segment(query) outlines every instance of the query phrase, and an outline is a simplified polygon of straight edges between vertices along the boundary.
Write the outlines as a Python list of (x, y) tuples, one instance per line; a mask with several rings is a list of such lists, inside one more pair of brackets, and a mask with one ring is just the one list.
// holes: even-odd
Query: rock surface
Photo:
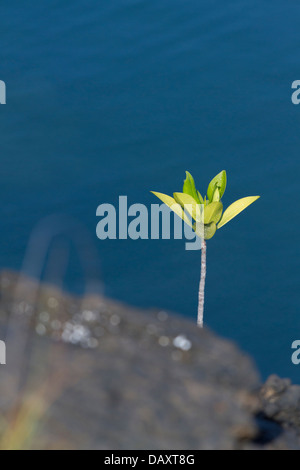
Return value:
[(0, 316), (1, 320), (0, 337), (7, 340), (7, 365), (0, 368), (0, 404), (2, 416), (0, 423), (0, 443), (2, 448), (65, 449), (155, 449), (182, 450), (205, 449), (300, 449), (300, 441), (297, 433), (300, 429), (300, 388), (273, 376), (261, 389), (260, 380), (252, 361), (233, 344), (218, 337), (208, 330), (200, 331), (192, 322), (161, 311), (140, 311), (99, 296), (87, 296), (81, 299), (67, 295), (52, 287), (39, 285), (34, 281), (6, 272), (0, 277)]
[(275, 375), (272, 375), (261, 389), (260, 393), (264, 413), (267, 418), (281, 424), (287, 429), (294, 429), (300, 436), (300, 386), (292, 385), (290, 379), (281, 379)]

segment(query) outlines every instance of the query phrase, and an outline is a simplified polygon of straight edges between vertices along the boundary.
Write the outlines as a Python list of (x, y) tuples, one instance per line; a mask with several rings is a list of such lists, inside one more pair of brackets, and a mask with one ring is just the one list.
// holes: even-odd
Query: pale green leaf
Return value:
[(204, 223), (207, 224), (212, 223), (210, 222), (218, 223), (221, 218), (223, 209), (223, 204), (220, 202), (212, 202), (206, 206), (204, 210)]
[(207, 192), (207, 196), (210, 201), (212, 202), (215, 189), (218, 188), (219, 190), (220, 197), (221, 199), (225, 191), (227, 182), (227, 178), (226, 171), (224, 170), (219, 173), (219, 174), (215, 176), (209, 184)]
[(250, 205), (256, 201), (260, 196), (251, 196), (249, 197), (245, 197), (236, 201), (227, 208), (224, 212), (222, 218), (219, 223), (218, 225), (218, 229), (220, 228), (226, 224), (244, 210)]
[(177, 203), (174, 198), (171, 197), (162, 193), (151, 191), (152, 195), (153, 194), (157, 197), (164, 203), (186, 223), (191, 227), (192, 227), (192, 223), (188, 217), (184, 212), (180, 204)]
[(192, 218), (193, 219), (200, 222), (201, 218), (201, 205), (197, 203), (193, 197), (188, 194), (184, 193), (180, 193), (178, 192), (173, 194), (175, 200)]

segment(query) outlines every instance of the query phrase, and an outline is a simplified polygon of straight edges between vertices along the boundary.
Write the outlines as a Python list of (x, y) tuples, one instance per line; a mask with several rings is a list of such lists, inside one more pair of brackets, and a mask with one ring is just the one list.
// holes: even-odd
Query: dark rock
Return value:
[(292, 385), (290, 379), (281, 379), (274, 375), (268, 379), (266, 383), (262, 388), (260, 392), (264, 414), (270, 419), (285, 426), (294, 429), (300, 436), (300, 386)]
[[(280, 420), (280, 407), (270, 411), (266, 405), (271, 395), (266, 388), (259, 392), (260, 381), (252, 361), (233, 344), (218, 337), (208, 330), (200, 330), (190, 321), (159, 311), (140, 311), (99, 296), (87, 296), (81, 299), (67, 295), (52, 287), (42, 286), (26, 278), (18, 278), (14, 273), (3, 273), (0, 280), (0, 315), (2, 319), (0, 338), (6, 337), (8, 365), (0, 367), (0, 403), (4, 425), (0, 439), (3, 448), (66, 449), (221, 449), (280, 449), (300, 448), (298, 439), (293, 430), (286, 431)], [(289, 384), (278, 384), (276, 393), (283, 396), (289, 388)], [(284, 414), (281, 419), (291, 420), (290, 414)], [(40, 432), (31, 433), (38, 423)], [(297, 406), (296, 392), (293, 405)]]

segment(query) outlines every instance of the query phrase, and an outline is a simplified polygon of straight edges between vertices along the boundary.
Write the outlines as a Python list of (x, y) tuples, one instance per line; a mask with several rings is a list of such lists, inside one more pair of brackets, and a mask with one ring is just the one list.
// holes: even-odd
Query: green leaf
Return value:
[(186, 172), (186, 178), (184, 181), (183, 189), (183, 193), (185, 193), (191, 196), (200, 204), (204, 203), (203, 202), (203, 199), (199, 191), (197, 191), (194, 180), (193, 176), (187, 171)]
[(197, 193), (200, 203), (203, 204), (204, 202), (203, 198), (199, 191), (197, 189)]
[(219, 173), (219, 174), (215, 176), (209, 184), (207, 192), (208, 199), (211, 201), (213, 200), (213, 196), (216, 188), (220, 189), (219, 190), (220, 197), (221, 199), (225, 191), (227, 182), (227, 178), (226, 171), (224, 170)]
[(261, 196), (250, 196), (252, 197), (247, 197), (237, 200), (226, 209), (218, 225), (218, 229), (225, 225), (226, 224), (235, 217), (246, 208), (257, 200)]
[(186, 223), (192, 228), (192, 224), (190, 220), (183, 210), (181, 206), (175, 200), (175, 199), (170, 196), (166, 195), (162, 193), (151, 191), (152, 195), (153, 194), (157, 197), (164, 203), (174, 212)]
[(201, 205), (195, 201), (195, 199), (191, 196), (189, 194), (176, 192), (178, 193), (173, 194), (175, 201), (196, 221), (200, 222), (201, 220)]
[(204, 236), (205, 240), (209, 240), (210, 239), (215, 235), (217, 228), (216, 223), (213, 222), (209, 224), (204, 226)]
[(221, 218), (223, 209), (223, 204), (220, 202), (212, 202), (206, 206), (204, 210), (204, 223), (206, 224), (210, 224), (211, 222), (218, 223)]
[(219, 202), (221, 198), (220, 196), (220, 192), (218, 187), (216, 187), (216, 188), (213, 195), (212, 201), (215, 202)]
[(212, 223), (204, 225), (202, 224), (194, 224), (193, 228), (196, 233), (200, 238), (205, 238), (203, 239), (208, 240), (210, 239), (215, 235), (217, 228), (216, 223), (214, 222), (210, 222)]

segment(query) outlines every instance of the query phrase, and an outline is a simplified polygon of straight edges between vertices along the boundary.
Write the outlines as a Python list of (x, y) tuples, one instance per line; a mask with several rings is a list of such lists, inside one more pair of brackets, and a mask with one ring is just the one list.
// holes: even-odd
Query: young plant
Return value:
[(198, 316), (197, 323), (200, 328), (203, 328), (204, 301), (205, 295), (206, 267), (206, 255), (207, 247), (206, 240), (210, 239), (215, 235), (216, 231), (226, 224), (261, 196), (253, 196), (245, 197), (236, 201), (232, 204), (223, 212), (223, 205), (221, 200), (224, 194), (227, 183), (227, 176), (224, 169), (210, 182), (207, 190), (207, 194), (204, 198), (196, 188), (194, 180), (191, 174), (187, 171), (182, 192), (177, 192), (171, 197), (162, 193), (150, 191), (156, 196), (188, 224), (202, 240), (201, 247), (201, 272), (198, 299)]

